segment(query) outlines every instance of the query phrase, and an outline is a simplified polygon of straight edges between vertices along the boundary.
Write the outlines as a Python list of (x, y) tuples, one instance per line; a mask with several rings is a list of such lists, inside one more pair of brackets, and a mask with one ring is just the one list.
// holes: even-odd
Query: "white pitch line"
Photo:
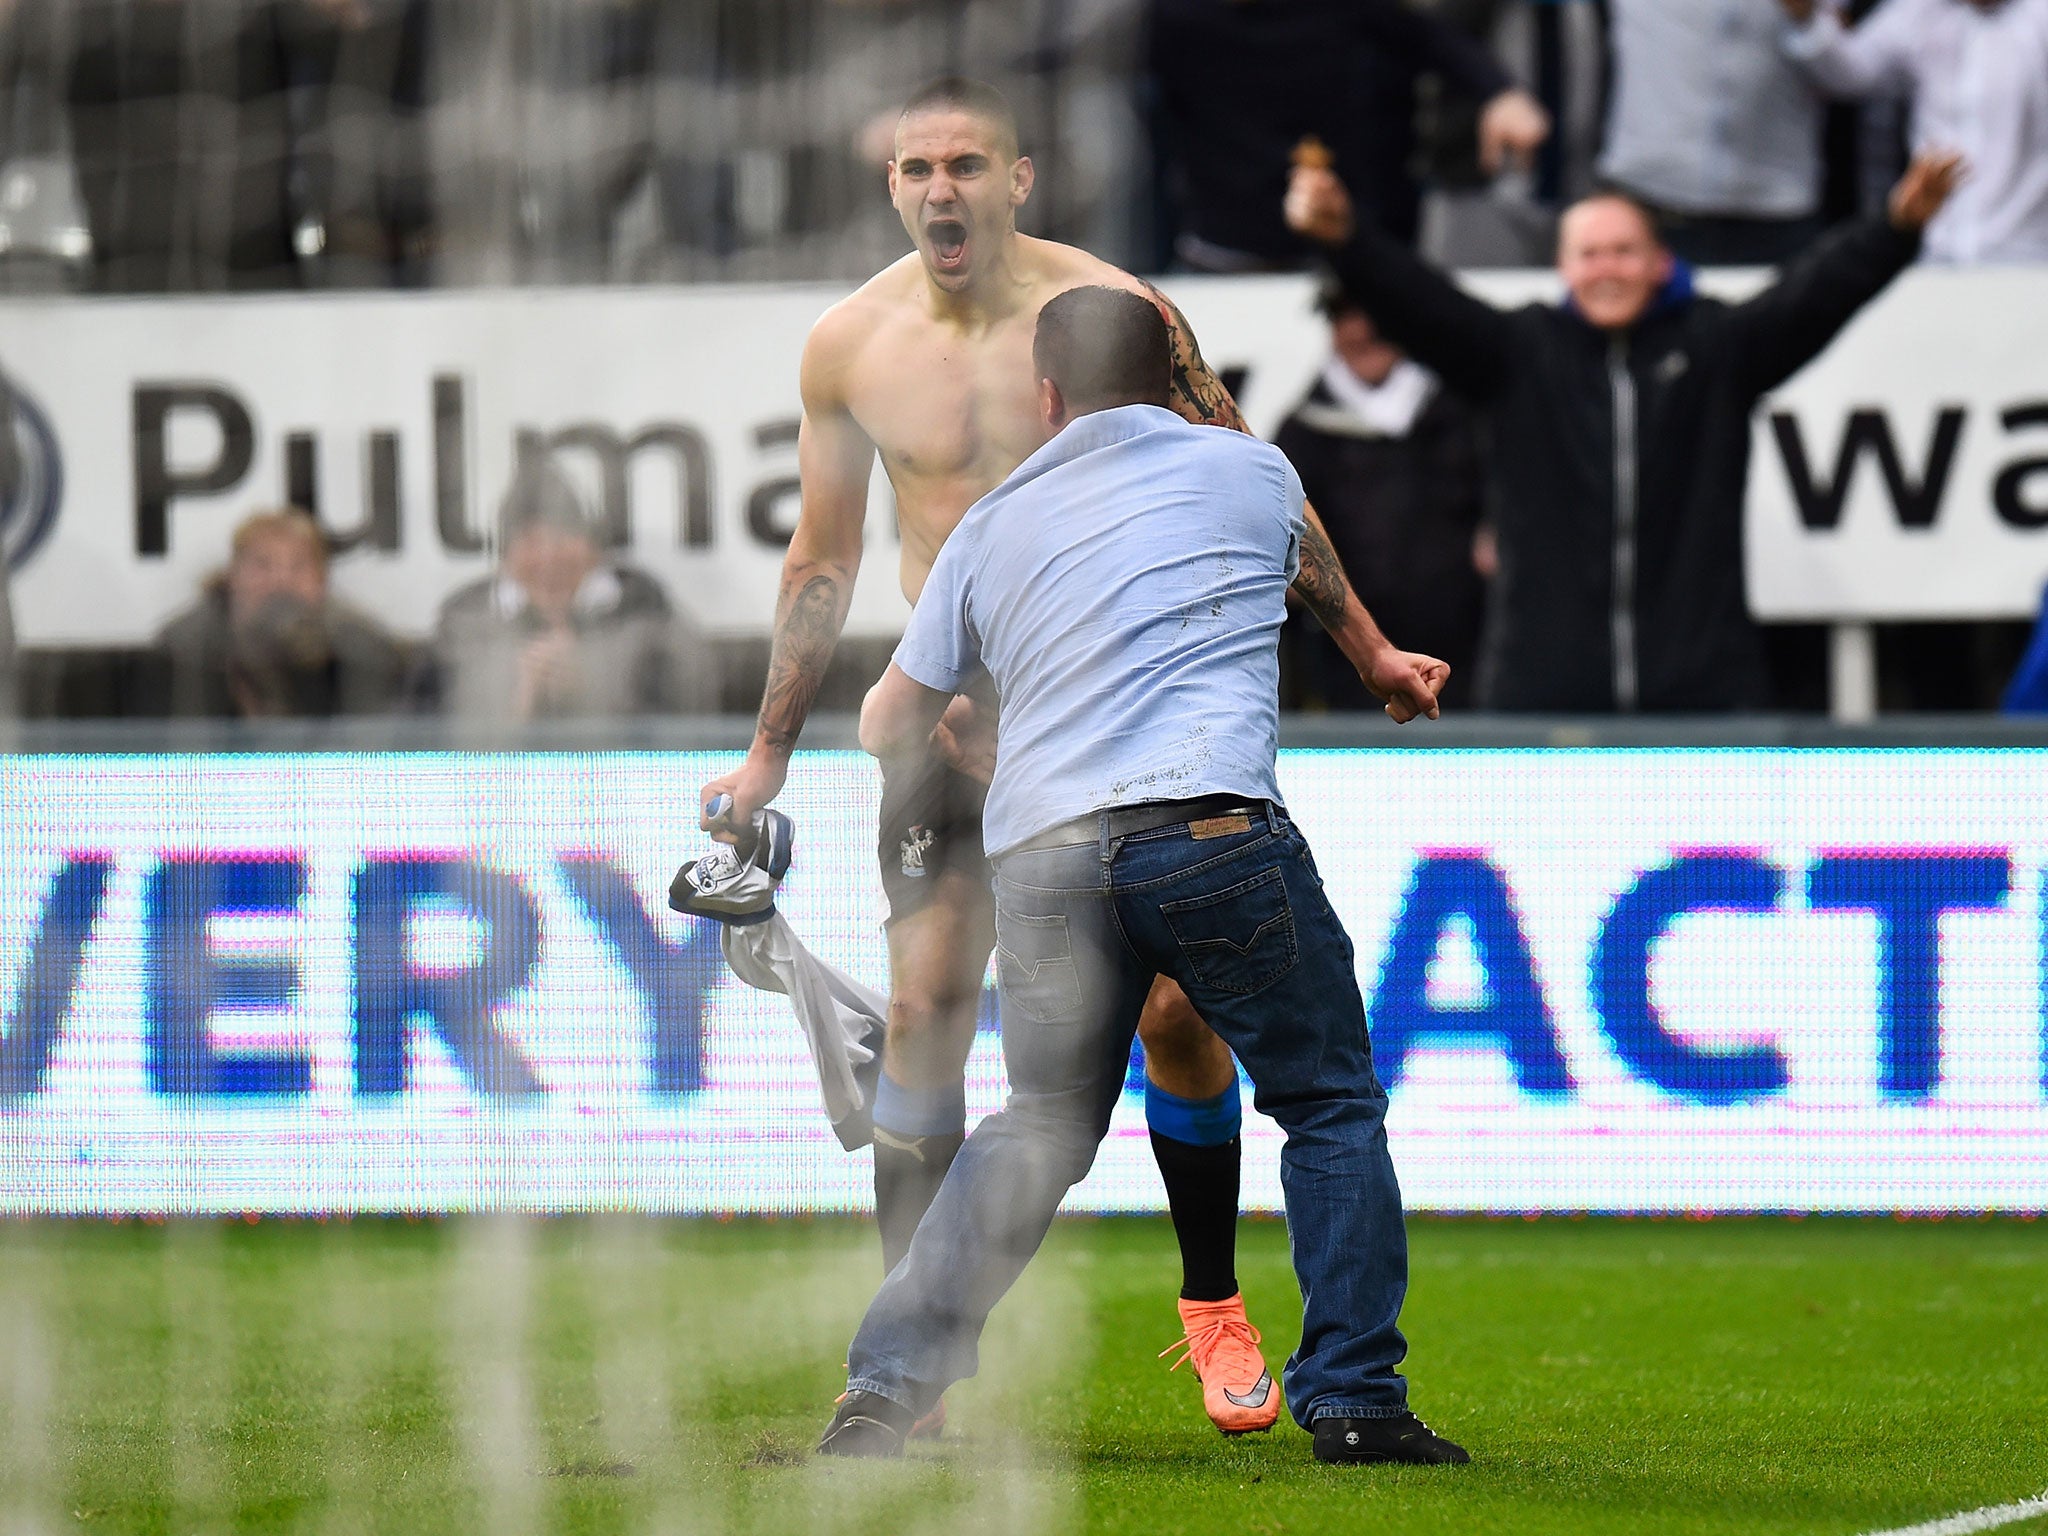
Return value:
[(2040, 1496), (2001, 1506), (1986, 1507), (1920, 1524), (1868, 1533), (1868, 1536), (1970, 1536), (2048, 1513), (2048, 1492)]

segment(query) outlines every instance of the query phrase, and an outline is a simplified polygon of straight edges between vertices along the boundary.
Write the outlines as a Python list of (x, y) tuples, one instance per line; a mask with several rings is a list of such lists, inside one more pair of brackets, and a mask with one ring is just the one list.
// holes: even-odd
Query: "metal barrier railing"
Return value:
[[(426, 752), (745, 751), (755, 723), (745, 715), (558, 721), (521, 724), (402, 716), (312, 720), (33, 720), (0, 722), (0, 756), (63, 754)], [(1841, 725), (1817, 716), (1621, 717), (1470, 714), (1397, 728), (1375, 714), (1284, 715), (1280, 733), (1282, 748), (1400, 750), (1738, 748), (2048, 748), (2048, 717), (1932, 714), (1882, 717), (1862, 725)], [(810, 751), (857, 748), (856, 716), (836, 712), (812, 716), (801, 744)]]

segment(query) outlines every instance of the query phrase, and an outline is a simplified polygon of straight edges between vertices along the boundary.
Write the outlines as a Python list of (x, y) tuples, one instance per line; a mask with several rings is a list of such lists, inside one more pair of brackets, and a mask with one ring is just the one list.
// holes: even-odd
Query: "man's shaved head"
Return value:
[(1008, 159), (1015, 159), (1019, 152), (1019, 137), (1015, 116), (1005, 97), (992, 85), (964, 76), (946, 76), (931, 81), (917, 91), (905, 105), (898, 119), (898, 138), (900, 144), (902, 125), (914, 117), (931, 112), (957, 112), (971, 115), (984, 121), (996, 132), (996, 148)]
[(1038, 376), (1056, 385), (1073, 416), (1129, 404), (1168, 404), (1173, 351), (1165, 320), (1155, 302), (1138, 294), (1105, 286), (1086, 286), (1065, 291), (1044, 304), (1037, 321), (1033, 352)]

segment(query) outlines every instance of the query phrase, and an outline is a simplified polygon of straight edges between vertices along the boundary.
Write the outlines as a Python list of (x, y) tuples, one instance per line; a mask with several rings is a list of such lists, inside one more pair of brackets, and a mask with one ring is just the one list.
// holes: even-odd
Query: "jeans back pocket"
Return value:
[(1004, 909), (999, 902), (996, 914), (998, 970), (1003, 1005), (1017, 1007), (1024, 1015), (1039, 1022), (1052, 1022), (1074, 1015), (1080, 1009), (1080, 989), (1066, 916), (1061, 914), (1039, 916), (1019, 914)]
[(1272, 868), (1217, 893), (1165, 903), (1160, 908), (1195, 978), (1205, 986), (1235, 994), (1252, 994), (1272, 984), (1293, 968), (1297, 959), (1296, 931), (1281, 869)]

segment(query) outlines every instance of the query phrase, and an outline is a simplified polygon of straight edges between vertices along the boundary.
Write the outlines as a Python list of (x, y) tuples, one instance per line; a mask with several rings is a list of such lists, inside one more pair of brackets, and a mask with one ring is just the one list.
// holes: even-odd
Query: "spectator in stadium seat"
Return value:
[(1549, 117), (1476, 40), (1395, 0), (1303, 0), (1288, 5), (1246, 4), (1239, 0), (1151, 0), (1150, 64), (1158, 92), (1162, 151), (1180, 210), (1179, 259), (1192, 269), (1222, 271), (1297, 268), (1313, 254), (1278, 214), (1291, 156), (1304, 136), (1320, 138), (1355, 191), (1362, 217), (1406, 243), (1416, 236), (1420, 192), (1409, 168), (1415, 149), (1416, 78), (1431, 69), (1487, 103), (1478, 122), (1483, 162), (1489, 173), (1532, 153), (1549, 133)]
[(1832, 7), (1813, 0), (1781, 0), (1794, 25), (1786, 50), (1821, 88), (1840, 97), (1909, 97), (1912, 147), (1960, 152), (1972, 173), (1927, 230), (1923, 257), (1940, 263), (2019, 263), (2048, 261), (2048, 0), (1885, 0), (1851, 31)]
[(330, 595), (327, 542), (311, 517), (296, 508), (253, 512), (234, 530), (228, 567), (206, 583), (198, 602), (164, 626), (155, 645), (159, 663), (166, 672), (168, 713), (181, 716), (264, 718), (368, 714), (392, 709), (401, 697), (408, 664), (403, 649), (377, 623)]
[(1818, 235), (1822, 176), (1822, 100), (1785, 55), (1780, 0), (1611, 0), (1613, 76), (1605, 146), (1597, 166), (1603, 179), (1628, 193), (1657, 214), (1671, 250), (1697, 264), (1777, 264)]
[(1845, 225), (1822, 237), (1763, 292), (1737, 306), (1698, 296), (1643, 208), (1618, 194), (1595, 195), (1566, 210), (1557, 255), (1567, 301), (1503, 312), (1465, 293), (1446, 276), (1353, 216), (1343, 185), (1329, 169), (1298, 167), (1286, 203), (1291, 224), (1328, 244), (1339, 277), (1396, 340), (1486, 412), (1492, 433), (1491, 492), (1499, 560), (1481, 657), (1480, 700), (1496, 708), (1560, 712), (1743, 710), (1771, 703), (1761, 637), (1745, 605), (1741, 536), (1751, 411), (1759, 396), (1805, 364), (1919, 252), (1921, 233), (1961, 176), (1958, 157), (1921, 154), (1893, 188), (1887, 216)]
[[(1330, 325), (1332, 349), (1319, 378), (1273, 439), (1298, 474), (1361, 601), (1385, 628), (1453, 669), (1441, 698), (1447, 708), (1464, 704), (1471, 685), (1465, 678), (1476, 648), (1485, 591), (1471, 554), (1483, 503), (1482, 447), (1475, 414), (1431, 373), (1387, 340), (1359, 304), (1334, 279), (1323, 284), (1317, 304)], [(1332, 709), (1378, 709), (1380, 705), (1320, 626), (1291, 613), (1287, 637), (1310, 701)]]
[(572, 486), (545, 458), (525, 463), (500, 509), (500, 568), (454, 593), (442, 606), (424, 693), (460, 718), (521, 722), (539, 719), (706, 711), (715, 707), (718, 674), (708, 649), (651, 576), (608, 557)]

